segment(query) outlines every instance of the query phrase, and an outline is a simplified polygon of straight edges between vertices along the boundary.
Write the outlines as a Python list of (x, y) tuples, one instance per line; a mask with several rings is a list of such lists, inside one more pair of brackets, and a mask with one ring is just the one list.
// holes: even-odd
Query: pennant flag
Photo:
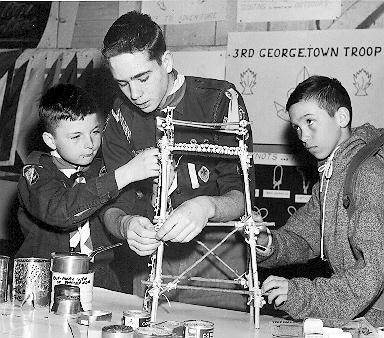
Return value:
[[(5, 97), (0, 117), (0, 125), (2, 126), (0, 136), (0, 165), (13, 165), (14, 159), (14, 152), (12, 153), (16, 120), (16, 117), (18, 109), (19, 100), (25, 77), (27, 69), (28, 61), (19, 68), (15, 70), (15, 72), (8, 95), (6, 89)], [(9, 74), (13, 74), (10, 71)]]
[(38, 111), (39, 104), (42, 96), (43, 90), (47, 56), (44, 54), (37, 54), (33, 56), (35, 61), (28, 80), (27, 87), (28, 89), (25, 93), (24, 102), (21, 119), (16, 150), (24, 163), (29, 153), (34, 150), (41, 149), (41, 143), (42, 143), (40, 131), (38, 129), (39, 120)]
[(13, 67), (17, 59), (20, 55), (22, 51), (23, 50), (14, 50), (16, 51), (11, 51), (1, 52), (0, 55), (0, 78), (2, 78), (9, 69)]
[(60, 78), (59, 83), (63, 84), (67, 83), (74, 84), (77, 80), (77, 57), (76, 52), (72, 59), (67, 66)]
[(87, 90), (87, 88), (93, 81), (92, 82), (94, 68), (94, 64), (93, 60), (91, 60), (81, 74), (75, 83), (78, 86), (82, 88)]
[(44, 93), (50, 88), (58, 83), (61, 71), (61, 68), (63, 60), (63, 54), (61, 53), (55, 61), (49, 71), (44, 83), (43, 89), (43, 93)]
[(3, 102), (5, 94), (6, 87), (7, 83), (8, 73), (5, 73), (0, 79), (0, 117), (1, 115), (1, 109)]

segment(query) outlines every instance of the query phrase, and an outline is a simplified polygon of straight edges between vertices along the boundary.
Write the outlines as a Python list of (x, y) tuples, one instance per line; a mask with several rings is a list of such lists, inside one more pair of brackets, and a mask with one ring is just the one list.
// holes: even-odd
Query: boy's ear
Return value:
[(167, 73), (171, 73), (171, 72), (173, 68), (173, 57), (170, 51), (166, 50), (162, 56), (162, 65), (167, 72)]
[(42, 135), (43, 140), (48, 147), (53, 150), (56, 150), (55, 138), (54, 137), (51, 133), (45, 132)]
[(335, 114), (335, 117), (340, 127), (344, 128), (348, 126), (350, 122), (350, 114), (349, 110), (345, 107), (340, 107)]

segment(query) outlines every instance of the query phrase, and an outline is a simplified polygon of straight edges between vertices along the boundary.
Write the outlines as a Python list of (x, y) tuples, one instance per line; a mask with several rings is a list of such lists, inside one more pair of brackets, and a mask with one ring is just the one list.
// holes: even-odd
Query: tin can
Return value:
[(9, 261), (10, 257), (8, 256), (0, 255), (0, 303), (7, 302), (8, 298), (8, 277)]
[(214, 325), (212, 322), (200, 320), (189, 320), (184, 322), (185, 332), (185, 338), (213, 338), (213, 335)]
[(158, 337), (163, 338), (171, 338), (173, 337), (171, 332), (170, 331), (159, 328), (153, 327), (139, 327), (134, 331), (133, 335), (133, 338), (154, 338)]
[(133, 330), (130, 326), (120, 325), (110, 325), (102, 327), (102, 338), (132, 338), (133, 336)]
[(12, 291), (12, 300), (14, 304), (20, 306), (29, 305), (35, 307), (44, 307), (49, 305), (51, 290), (51, 280), (50, 263), (49, 259), (37, 258), (30, 257), (32, 258), (14, 258)]
[(184, 324), (183, 322), (175, 321), (166, 321), (158, 323), (152, 325), (152, 327), (159, 328), (166, 330), (172, 333), (172, 337), (175, 338), (183, 338), (185, 337), (184, 333), (185, 329)]
[(135, 329), (139, 327), (144, 327), (149, 326), (150, 322), (150, 313), (144, 310), (128, 310), (123, 312), (123, 316), (122, 320), (124, 325), (129, 326), (130, 326), (134, 329)]

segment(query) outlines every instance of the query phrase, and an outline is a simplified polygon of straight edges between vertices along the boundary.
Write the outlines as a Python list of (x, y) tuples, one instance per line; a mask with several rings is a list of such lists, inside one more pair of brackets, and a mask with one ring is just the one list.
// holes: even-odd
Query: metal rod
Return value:
[[(251, 295), (254, 293), (252, 292), (247, 290), (243, 290), (227, 289), (223, 288), (203, 287), (199, 286), (183, 285), (179, 285), (175, 286), (175, 289), (183, 289), (187, 290), (191, 289), (208, 291), (212, 291), (228, 293), (242, 294)], [(160, 286), (165, 289), (167, 289), (168, 284), (162, 283)], [(142, 283), (146, 285), (150, 285), (152, 283), (147, 281), (142, 281)], [(160, 293), (163, 294), (164, 292)]]
[[(210, 253), (220, 262), (230, 271), (238, 278), (242, 277), (233, 269), (224, 261), (217, 255), (214, 252)], [(204, 243), (200, 241), (196, 241), (196, 242), (208, 251), (210, 250)]]
[[(208, 282), (219, 283), (230, 284), (241, 285), (241, 282), (237, 280), (221, 279), (207, 278), (194, 276), (192, 277), (183, 277), (178, 279), (184, 280), (199, 281)], [(163, 278), (166, 279), (173, 279), (177, 277), (178, 276), (168, 275), (163, 275)]]
[[(232, 133), (238, 133), (238, 131), (236, 130), (232, 131), (224, 129), (220, 131), (220, 127), (221, 128), (229, 126), (235, 126), (239, 127), (239, 122), (214, 123), (202, 122), (189, 121), (179, 120), (173, 119), (172, 121), (173, 125), (180, 126), (203, 129), (219, 129), (218, 132), (219, 131), (227, 132), (229, 131)], [(244, 122), (245, 126), (244, 127), (251, 124), (251, 122), (246, 121)], [(159, 118), (159, 119), (164, 121), (165, 119), (166, 118), (160, 117)]]

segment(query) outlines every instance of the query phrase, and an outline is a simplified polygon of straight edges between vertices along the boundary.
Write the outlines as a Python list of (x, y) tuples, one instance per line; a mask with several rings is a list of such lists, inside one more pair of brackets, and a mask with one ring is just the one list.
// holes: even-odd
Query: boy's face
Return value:
[(169, 74), (172, 70), (172, 59), (169, 52), (164, 53), (161, 66), (154, 60), (149, 60), (147, 51), (141, 51), (143, 52), (127, 53), (112, 57), (109, 61), (111, 72), (114, 78), (117, 82), (121, 90), (133, 104), (146, 113), (150, 113), (165, 101), (167, 92), (170, 90)]
[(311, 100), (309, 101), (301, 101), (291, 106), (289, 110), (289, 113), (291, 124), (297, 133), (298, 137), (309, 152), (319, 160), (327, 158), (338, 145), (344, 141), (345, 137), (340, 124), (340, 120), (338, 115), (339, 111), (335, 113), (335, 116), (330, 116), (327, 111), (319, 107), (316, 101)]
[(84, 119), (75, 121), (65, 120), (60, 121), (53, 135), (52, 134), (45, 132), (43, 136), (44, 141), (52, 150), (56, 150), (61, 157), (68, 162), (76, 166), (87, 166), (92, 162), (101, 144), (101, 133), (100, 122), (97, 114), (91, 114), (84, 117)]

